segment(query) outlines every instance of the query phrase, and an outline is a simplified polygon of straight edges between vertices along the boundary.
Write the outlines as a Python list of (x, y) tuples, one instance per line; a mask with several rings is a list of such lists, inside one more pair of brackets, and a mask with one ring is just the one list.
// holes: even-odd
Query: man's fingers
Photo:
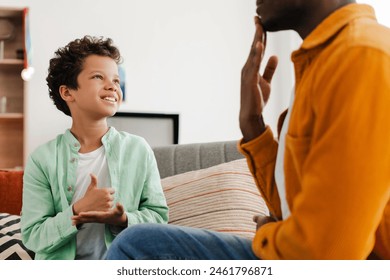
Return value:
[(254, 61), (258, 61), (256, 60), (258, 59), (254, 60), (254, 58), (256, 55), (260, 54), (259, 58), (261, 59), (262, 55), (261, 55), (264, 51), (263, 43), (264, 35), (264, 31), (260, 21), (258, 17), (255, 17), (255, 26), (256, 28), (254, 37), (249, 55), (245, 65), (247, 66), (249, 65)]
[(252, 61), (253, 70), (256, 74), (259, 73), (263, 54), (264, 46), (260, 41), (258, 41), (255, 46), (255, 51), (253, 56)]
[(278, 64), (278, 60), (276, 56), (271, 56), (268, 61), (266, 66), (264, 70), (263, 77), (268, 83), (272, 83), (271, 82), (272, 79)]
[(254, 19), (255, 20), (255, 24), (261, 24), (261, 21), (259, 17), (257, 16), (255, 16)]
[(259, 18), (255, 16), (254, 20), (255, 24), (255, 32), (254, 37), (251, 48), (253, 48), (257, 41), (262, 41), (263, 35), (264, 32)]
[(249, 75), (248, 77), (251, 77), (256, 79), (257, 81), (257, 75), (260, 70), (262, 51), (263, 46), (261, 42), (259, 41), (258, 41), (251, 52), (245, 65), (242, 70), (242, 77)]
[(259, 36), (259, 41), (262, 43), (261, 58), (262, 59), (264, 55), (267, 43), (267, 33), (264, 29), (261, 21), (259, 17), (256, 16), (255, 19), (255, 23), (257, 32)]
[(259, 227), (263, 225), (271, 222), (275, 222), (276, 221), (273, 217), (269, 216), (267, 216), (257, 215), (253, 217), (253, 220)]
[(259, 219), (260, 219), (265, 216), (255, 215), (253, 217), (253, 222), (257, 223)]

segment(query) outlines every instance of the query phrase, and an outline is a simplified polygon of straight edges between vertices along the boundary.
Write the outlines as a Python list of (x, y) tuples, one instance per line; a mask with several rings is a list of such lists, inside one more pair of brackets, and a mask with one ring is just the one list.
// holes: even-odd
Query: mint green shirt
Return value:
[[(76, 174), (80, 144), (68, 129), (64, 134), (36, 149), (29, 157), (24, 171), (23, 202), (21, 220), (21, 227), (22, 239), (25, 246), (36, 253), (35, 259), (74, 259), (76, 255), (76, 240), (77, 228), (71, 224), (72, 211), (71, 202), (75, 190)], [(115, 198), (114, 203), (119, 202), (123, 204), (128, 218), (128, 225), (140, 223), (168, 223), (168, 209), (162, 189), (160, 177), (153, 151), (143, 138), (123, 132), (118, 132), (112, 126), (102, 139), (106, 154), (112, 186), (115, 190)], [(117, 233), (114, 228), (106, 225), (105, 230), (105, 242), (108, 248)]]

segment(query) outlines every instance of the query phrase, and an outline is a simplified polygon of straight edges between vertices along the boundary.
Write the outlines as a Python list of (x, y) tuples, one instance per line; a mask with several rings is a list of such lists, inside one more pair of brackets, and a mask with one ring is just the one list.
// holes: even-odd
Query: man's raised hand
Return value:
[(255, 16), (255, 22), (256, 30), (250, 53), (241, 73), (241, 99), (239, 120), (240, 122), (240, 127), (245, 143), (257, 137), (263, 133), (265, 129), (265, 126), (262, 117), (263, 110), (270, 96), (272, 78), (276, 69), (278, 61), (276, 56), (271, 56), (269, 59), (262, 75), (259, 74), (261, 64), (265, 50), (266, 44), (266, 34), (262, 26), (259, 18)]

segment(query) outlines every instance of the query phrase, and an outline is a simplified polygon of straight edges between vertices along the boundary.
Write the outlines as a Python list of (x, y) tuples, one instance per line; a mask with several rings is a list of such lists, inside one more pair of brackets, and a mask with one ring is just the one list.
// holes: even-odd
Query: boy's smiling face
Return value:
[(77, 79), (78, 83), (78, 89), (74, 90), (68, 89), (71, 99), (66, 100), (71, 111), (72, 117), (81, 116), (98, 120), (99, 119), (108, 117), (114, 115), (117, 111), (122, 101), (122, 94), (121, 90), (118, 70), (118, 66), (112, 58), (103, 56), (91, 55), (84, 60), (83, 69), (80, 73)]

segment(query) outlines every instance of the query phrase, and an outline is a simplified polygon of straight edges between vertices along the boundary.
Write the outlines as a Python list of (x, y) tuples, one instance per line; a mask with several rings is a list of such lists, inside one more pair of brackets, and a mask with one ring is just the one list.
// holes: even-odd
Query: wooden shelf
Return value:
[(28, 9), (20, 8), (0, 8), (0, 18), (8, 20), (13, 26), (13, 34), (3, 43), (3, 51), (0, 62), (0, 100), (2, 100), (1, 109), (4, 113), (0, 113), (0, 169), (6, 169), (23, 168), (25, 157), (24, 153), (25, 139), (24, 111), (25, 105), (25, 83), (21, 76), (21, 72), (26, 62), (20, 57), (22, 53), (25, 54), (25, 39), (26, 35), (25, 31)]
[(0, 120), (5, 120), (12, 119), (14, 120), (19, 119), (23, 119), (24, 116), (23, 113), (0, 113)]
[(23, 10), (19, 8), (5, 7), (0, 9), (0, 17), (12, 18), (13, 17), (22, 17)]
[(22, 59), (3, 59), (1, 60), (0, 61), (0, 66), (23, 66), (24, 64), (24, 60)]

